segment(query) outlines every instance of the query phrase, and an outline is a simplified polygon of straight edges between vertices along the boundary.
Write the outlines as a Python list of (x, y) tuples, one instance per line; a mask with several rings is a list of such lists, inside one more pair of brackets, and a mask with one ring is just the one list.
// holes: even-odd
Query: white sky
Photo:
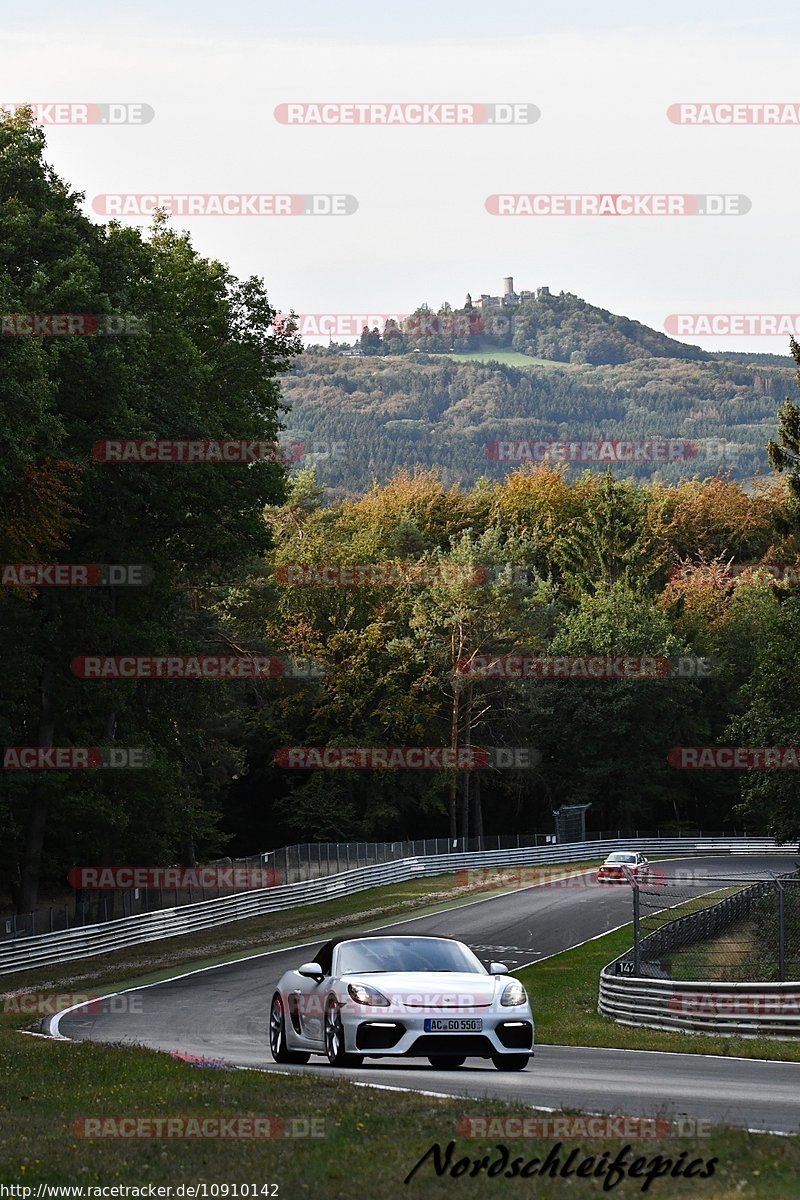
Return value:
[[(674, 2), (667, 12), (639, 14), (640, 4), (516, 3), (501, 7), (465, 0), (384, 7), (353, 0), (323, 5), (311, 0), (287, 15), (284, 4), (150, 3), (115, 12), (107, 3), (60, 7), (49, 2), (5, 14), (0, 38), (1, 100), (142, 101), (155, 107), (155, 120), (142, 127), (48, 128), (49, 156), (57, 171), (88, 196), (111, 192), (344, 192), (359, 198), (359, 212), (344, 218), (174, 218), (204, 254), (225, 260), (237, 274), (262, 274), (275, 305), (309, 313), (407, 312), (422, 301), (462, 303), (466, 291), (499, 293), (503, 275), (513, 274), (518, 289), (546, 284), (662, 329), (666, 314), (679, 312), (798, 313), (795, 175), (800, 127), (681, 128), (666, 120), (667, 105), (680, 100), (799, 100), (798, 38), (790, 4), (707, 3), (698, 17), (689, 5)], [(538, 105), (542, 119), (530, 126), (441, 128), (292, 127), (274, 121), (274, 106), (290, 100), (524, 101)], [(745, 193), (753, 202), (747, 216), (714, 218), (494, 218), (484, 211), (485, 196), (495, 192), (621, 192)], [(786, 351), (786, 338), (689, 338), (711, 349)]]

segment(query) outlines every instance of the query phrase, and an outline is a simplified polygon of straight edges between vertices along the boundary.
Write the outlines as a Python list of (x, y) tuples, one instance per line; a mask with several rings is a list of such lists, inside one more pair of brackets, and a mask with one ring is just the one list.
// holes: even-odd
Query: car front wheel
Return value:
[(291, 1063), (300, 1064), (309, 1063), (310, 1053), (290, 1050), (287, 1045), (286, 1039), (284, 1007), (280, 994), (276, 993), (273, 998), (270, 1012), (269, 1035), (270, 1048), (273, 1059), (276, 1063), (286, 1064)]
[(492, 1061), (496, 1069), (503, 1071), (519, 1071), (523, 1070), (527, 1067), (529, 1060), (529, 1056), (524, 1054), (502, 1054), (502, 1055), (492, 1055)]
[(325, 1048), (329, 1063), (335, 1067), (358, 1067), (362, 1065), (363, 1056), (347, 1053), (345, 1049), (345, 1039), (340, 1010), (336, 1003), (333, 999), (326, 1008), (324, 1028)]

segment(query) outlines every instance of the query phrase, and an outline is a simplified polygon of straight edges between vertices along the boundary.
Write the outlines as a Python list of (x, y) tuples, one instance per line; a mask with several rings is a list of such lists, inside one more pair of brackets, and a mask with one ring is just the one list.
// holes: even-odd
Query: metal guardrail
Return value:
[(370, 888), (469, 868), (590, 861), (617, 849), (634, 847), (650, 853), (714, 854), (792, 852), (768, 838), (702, 839), (677, 838), (609, 840), (492, 851), (459, 852), (397, 860), (298, 883), (277, 886), (86, 926), (55, 933), (21, 938), (0, 944), (0, 974), (86, 958), (151, 942), (213, 928), (233, 922), (353, 894)]
[[(277, 848), (244, 857), (226, 857), (198, 865), (199, 870), (206, 868), (260, 868), (278, 877), (273, 882), (289, 884), (387, 862), (437, 854), (516, 849), (558, 844), (554, 836), (541, 833), (515, 833), (463, 838), (432, 838), (376, 842), (302, 843)], [(6, 913), (0, 916), (0, 942), (58, 932), (164, 909), (169, 909), (250, 890), (246, 883), (239, 886), (213, 886), (209, 880), (183, 886), (109, 888), (99, 892), (88, 889), (75, 892), (72, 902), (43, 902), (35, 911)], [(623, 835), (620, 830), (592, 831), (590, 841), (645, 839), (662, 839), (661, 830), (636, 830)], [(723, 833), (718, 830), (694, 830), (668, 835), (689, 841), (699, 838), (737, 838), (738, 834)]]
[(598, 1011), (619, 1023), (649, 1028), (721, 1035), (791, 1037), (800, 1036), (800, 982), (770, 983), (736, 983), (720, 984), (697, 981), (664, 980), (611, 974), (608, 966), (601, 972)]

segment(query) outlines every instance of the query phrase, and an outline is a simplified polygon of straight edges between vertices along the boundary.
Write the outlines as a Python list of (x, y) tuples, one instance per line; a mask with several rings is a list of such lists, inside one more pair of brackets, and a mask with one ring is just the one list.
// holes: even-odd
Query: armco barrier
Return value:
[(243, 893), (55, 933), (21, 938), (0, 944), (0, 974), (77, 960), (170, 937), (193, 933), (261, 915), (336, 898), (386, 884), (433, 876), (461, 869), (588, 861), (602, 857), (614, 850), (632, 847), (651, 854), (674, 854), (791, 853), (793, 847), (776, 845), (772, 838), (679, 838), (610, 840), (482, 852), (452, 853), (396, 860), (317, 879)]
[(612, 975), (613, 963), (601, 972), (598, 1011), (619, 1023), (657, 1029), (721, 1035), (791, 1037), (800, 1036), (800, 982), (770, 983), (716, 983), (670, 980)]

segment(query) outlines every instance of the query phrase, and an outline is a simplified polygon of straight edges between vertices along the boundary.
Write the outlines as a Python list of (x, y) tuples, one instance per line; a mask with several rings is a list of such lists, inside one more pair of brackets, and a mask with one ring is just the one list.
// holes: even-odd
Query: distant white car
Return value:
[(646, 857), (639, 852), (631, 851), (619, 851), (609, 854), (604, 864), (598, 869), (597, 882), (622, 883), (627, 882), (628, 876), (626, 870), (632, 872), (637, 880), (644, 882), (651, 878), (653, 872)]
[(508, 975), (506, 965), (493, 962), (488, 970), (465, 944), (451, 939), (415, 936), (366, 936), (327, 942), (318, 953), (316, 959), (282, 975), (270, 1006), (269, 1040), (273, 1059), (279, 1063), (307, 1063), (312, 1054), (325, 1055), (331, 1065), (339, 1067), (361, 1066), (364, 1057), (424, 1057), (437, 1069), (461, 1067), (468, 1056), (490, 1059), (498, 1070), (524, 1070), (534, 1050), (534, 1022), (526, 992), (520, 981)]

